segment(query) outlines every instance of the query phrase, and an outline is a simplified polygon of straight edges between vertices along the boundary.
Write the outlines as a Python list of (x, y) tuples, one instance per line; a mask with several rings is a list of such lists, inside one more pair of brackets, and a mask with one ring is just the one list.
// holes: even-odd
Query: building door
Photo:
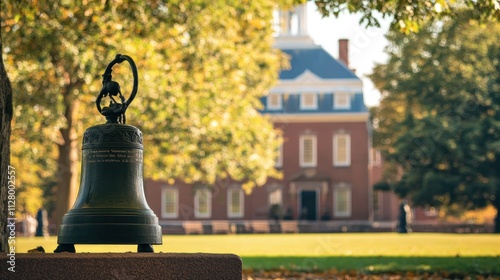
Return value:
[(300, 202), (301, 208), (300, 215), (300, 219), (307, 220), (317, 220), (317, 192), (313, 190), (309, 191), (303, 190), (300, 193)]

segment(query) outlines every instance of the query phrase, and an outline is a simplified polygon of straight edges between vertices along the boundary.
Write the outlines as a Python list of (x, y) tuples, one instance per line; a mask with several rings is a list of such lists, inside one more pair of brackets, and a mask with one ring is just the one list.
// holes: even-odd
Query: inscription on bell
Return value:
[(93, 150), (84, 150), (84, 156), (87, 163), (104, 163), (102, 162), (111, 163), (142, 163), (143, 159), (143, 151), (138, 149), (132, 149), (134, 150), (129, 149), (125, 150), (126, 149), (97, 149)]

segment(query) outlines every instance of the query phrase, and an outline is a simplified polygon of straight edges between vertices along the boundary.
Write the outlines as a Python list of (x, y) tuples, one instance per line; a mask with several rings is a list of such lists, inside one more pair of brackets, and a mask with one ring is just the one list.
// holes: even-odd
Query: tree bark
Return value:
[(58, 157), (57, 190), (56, 195), (55, 222), (58, 227), (61, 224), (64, 214), (68, 211), (75, 201), (78, 189), (78, 149), (77, 136), (74, 127), (74, 117), (77, 110), (78, 104), (71, 96), (71, 86), (68, 86), (63, 94), (64, 96), (65, 116), (67, 123), (66, 127), (59, 130), (64, 143), (58, 145), (59, 156)]
[[(3, 58), (0, 56), (0, 144), (0, 157), (1, 155), (0, 164), (0, 252), (7, 252), (8, 231), (6, 226), (7, 224), (7, 206), (8, 170), (10, 163), (10, 146), (11, 122), (13, 114), (12, 93), (12, 88), (3, 64)], [(0, 34), (0, 49), (3, 50), (2, 44), (1, 31)], [(0, 51), (0, 54), (4, 52)]]

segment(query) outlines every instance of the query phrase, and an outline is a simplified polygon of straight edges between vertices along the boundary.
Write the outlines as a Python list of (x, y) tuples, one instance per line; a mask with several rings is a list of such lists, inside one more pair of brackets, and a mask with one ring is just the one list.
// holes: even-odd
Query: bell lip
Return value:
[(100, 207), (96, 208), (71, 208), (63, 217), (62, 223), (59, 227), (58, 234), (58, 244), (158, 244), (162, 244), (162, 228), (158, 222), (158, 218), (150, 208), (134, 209), (136, 208), (107, 208)]
[(162, 228), (158, 225), (148, 224), (127, 224), (119, 223), (117, 224), (84, 224), (62, 225), (59, 228), (57, 244), (146, 244), (159, 245), (163, 244), (162, 235)]
[(96, 225), (113, 225), (132, 224), (144, 226), (144, 225), (159, 226), (159, 221), (156, 215), (150, 210), (148, 211), (138, 211), (134, 213), (123, 213), (106, 211), (82, 212), (71, 211), (65, 214), (63, 218), (61, 226), (70, 226), (87, 225), (91, 224)]

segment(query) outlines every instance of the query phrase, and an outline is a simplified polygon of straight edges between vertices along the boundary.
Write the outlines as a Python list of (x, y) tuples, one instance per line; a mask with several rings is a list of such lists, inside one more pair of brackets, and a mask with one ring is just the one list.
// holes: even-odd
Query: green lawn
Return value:
[[(154, 247), (156, 252), (190, 252), (233, 253), (242, 257), (244, 269), (259, 269), (270, 270), (274, 269), (359, 271), (367, 273), (398, 272), (412, 271), (417, 272), (440, 272), (444, 271), (471, 274), (489, 274), (500, 275), (500, 235), (486, 234), (450, 234), (418, 233), (405, 234), (389, 233), (339, 233), (335, 234), (265, 234), (243, 235), (163, 235), (163, 245)], [(52, 252), (56, 247), (56, 237), (45, 238), (27, 238), (17, 237), (16, 242), (16, 252), (24, 252), (37, 246), (43, 246), (47, 252)], [(84, 245), (76, 244), (76, 252), (136, 252), (136, 245)]]

